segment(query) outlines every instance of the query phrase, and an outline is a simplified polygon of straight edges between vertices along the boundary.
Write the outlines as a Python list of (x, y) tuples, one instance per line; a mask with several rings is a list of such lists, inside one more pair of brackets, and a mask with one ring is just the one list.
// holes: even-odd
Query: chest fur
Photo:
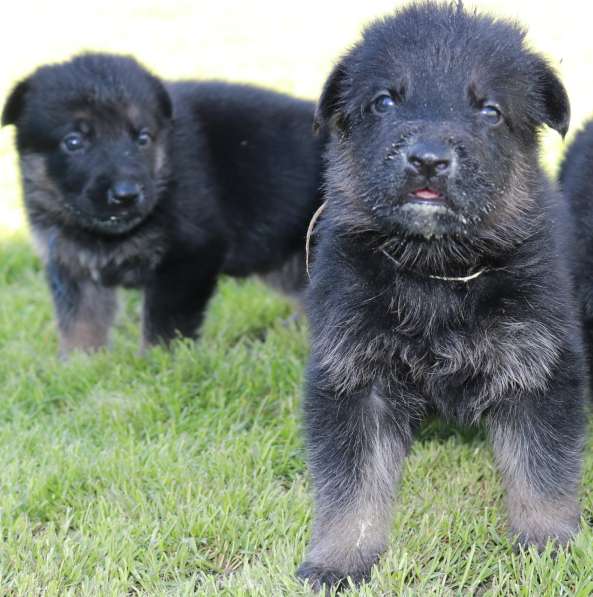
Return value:
[(333, 385), (341, 391), (348, 391), (375, 383), (378, 379), (389, 380), (411, 386), (427, 400), (436, 402), (455, 396), (474, 402), (476, 407), (524, 393), (544, 390), (560, 357), (562, 342), (557, 331), (537, 320), (507, 316), (491, 316), (481, 321), (465, 319), (462, 315), (448, 325), (416, 327), (416, 333), (410, 334), (410, 320), (401, 309), (387, 318), (382, 318), (380, 323), (370, 318), (368, 312), (361, 310), (347, 320), (338, 322), (330, 317), (314, 335), (314, 351)]
[(166, 249), (162, 233), (156, 229), (141, 231), (119, 242), (85, 241), (81, 242), (62, 234), (55, 230), (34, 229), (33, 234), (39, 254), (45, 263), (51, 261), (67, 269), (75, 278), (89, 278), (96, 283), (108, 286), (119, 285), (133, 287), (142, 285), (150, 274), (158, 265), (162, 259)]

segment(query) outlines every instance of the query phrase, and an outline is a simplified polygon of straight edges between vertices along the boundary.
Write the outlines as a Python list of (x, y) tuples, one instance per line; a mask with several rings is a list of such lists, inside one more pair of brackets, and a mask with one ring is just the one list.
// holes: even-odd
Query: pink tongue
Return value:
[(437, 193), (429, 189), (422, 189), (417, 191), (413, 194), (420, 199), (428, 199), (426, 200), (436, 199), (440, 197), (439, 193)]

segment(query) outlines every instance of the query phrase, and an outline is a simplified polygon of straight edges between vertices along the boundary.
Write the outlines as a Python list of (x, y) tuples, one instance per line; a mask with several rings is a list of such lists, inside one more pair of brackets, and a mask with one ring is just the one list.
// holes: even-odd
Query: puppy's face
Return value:
[(335, 69), (326, 85), (318, 109), (318, 119), (332, 126), (335, 134), (329, 178), (349, 197), (365, 226), (376, 226), (389, 233), (430, 238), (473, 236), (499, 219), (517, 217), (523, 212), (530, 159), (535, 155), (537, 127), (544, 122), (565, 134), (568, 125), (569, 109), (565, 90), (543, 60), (523, 50), (523, 33), (512, 27), (469, 15), (458, 8), (418, 5), (396, 17), (370, 27), (363, 40)]
[(146, 218), (154, 209), (165, 181), (167, 144), (171, 106), (165, 90), (157, 80), (130, 59), (87, 54), (63, 65), (44, 67), (15, 88), (4, 109), (3, 124), (17, 124), (17, 138), (28, 208), (38, 216), (47, 216), (53, 222), (81, 228), (104, 234), (121, 234), (131, 230)]

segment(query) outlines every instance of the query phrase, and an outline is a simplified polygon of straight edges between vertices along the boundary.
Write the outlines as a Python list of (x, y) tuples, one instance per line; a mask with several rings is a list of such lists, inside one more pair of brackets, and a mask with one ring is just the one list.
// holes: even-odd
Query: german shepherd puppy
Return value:
[(574, 235), (575, 255), (575, 282), (581, 310), (588, 358), (589, 372), (593, 371), (593, 212), (592, 208), (593, 190), (593, 121), (589, 121), (582, 130), (578, 132), (566, 153), (560, 169), (560, 184), (569, 204), (574, 217), (576, 230)]
[(327, 80), (318, 106), (317, 121), (331, 128), (326, 171), (327, 204), (322, 215), (308, 301), (313, 343), (304, 404), (310, 467), (315, 486), (316, 508), (311, 546), (298, 574), (318, 589), (367, 578), (374, 563), (387, 546), (396, 488), (414, 433), (428, 412), (466, 425), (486, 424), (506, 489), (510, 531), (520, 544), (543, 548), (549, 540), (566, 544), (579, 527), (578, 493), (584, 432), (584, 369), (583, 346), (567, 256), (570, 226), (564, 201), (544, 175), (538, 163), (538, 130), (544, 124), (565, 135), (569, 124), (569, 103), (564, 87), (544, 59), (526, 47), (523, 30), (516, 25), (465, 10), (461, 4), (418, 2), (368, 27), (359, 43), (341, 59)]
[(312, 135), (314, 104), (247, 85), (187, 82), (164, 84), (131, 58), (104, 54), (84, 54), (64, 63), (42, 67), (14, 87), (2, 112), (2, 125), (16, 124), (25, 203), (30, 225), (44, 261), (55, 307), (64, 355), (75, 349), (94, 350), (106, 344), (116, 307), (116, 286), (139, 287), (144, 290), (143, 343), (170, 342), (176, 335), (194, 337), (219, 275), (268, 274), (289, 293), (299, 294), (304, 285), (304, 242), (308, 221), (320, 203), (320, 169), (322, 141)]

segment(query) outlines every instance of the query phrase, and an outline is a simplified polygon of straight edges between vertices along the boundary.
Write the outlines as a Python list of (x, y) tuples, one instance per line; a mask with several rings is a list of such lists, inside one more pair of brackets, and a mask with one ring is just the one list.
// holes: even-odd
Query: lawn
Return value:
[[(0, 131), (0, 463), (0, 596), (108, 595), (307, 595), (292, 575), (304, 553), (310, 528), (311, 500), (300, 427), (300, 391), (307, 350), (306, 325), (287, 322), (290, 306), (258, 282), (223, 281), (211, 305), (201, 341), (179, 343), (171, 353), (158, 349), (138, 357), (139, 303), (137, 293), (125, 293), (112, 348), (91, 358), (78, 355), (65, 364), (59, 361), (51, 308), (40, 265), (33, 253), (21, 210), (11, 129)], [(83, 48), (133, 53), (165, 77), (214, 77), (255, 82), (314, 98), (337, 55), (355, 39), (362, 23), (391, 9), (396, 3), (379, 0), (351, 3), (304, 0), (298, 3), (186, 0), (175, 2), (105, 0), (96, 4), (59, 0), (51, 3), (23, 0), (4, 11), (0, 97), (4, 97), (11, 85), (39, 63), (64, 58)], [(390, 547), (367, 586), (352, 595), (593, 595), (593, 533), (587, 526), (569, 552), (552, 555), (514, 554), (505, 534), (502, 490), (484, 434), (431, 423), (424, 428), (406, 465)], [(504, 2), (479, 2), (529, 24), (531, 44), (544, 50), (563, 76), (573, 100), (573, 132), (593, 109), (593, 47), (584, 3)], [(589, 445), (583, 496), (585, 526), (593, 514), (593, 455)], [(554, 172), (563, 144), (546, 132), (543, 162)]]

